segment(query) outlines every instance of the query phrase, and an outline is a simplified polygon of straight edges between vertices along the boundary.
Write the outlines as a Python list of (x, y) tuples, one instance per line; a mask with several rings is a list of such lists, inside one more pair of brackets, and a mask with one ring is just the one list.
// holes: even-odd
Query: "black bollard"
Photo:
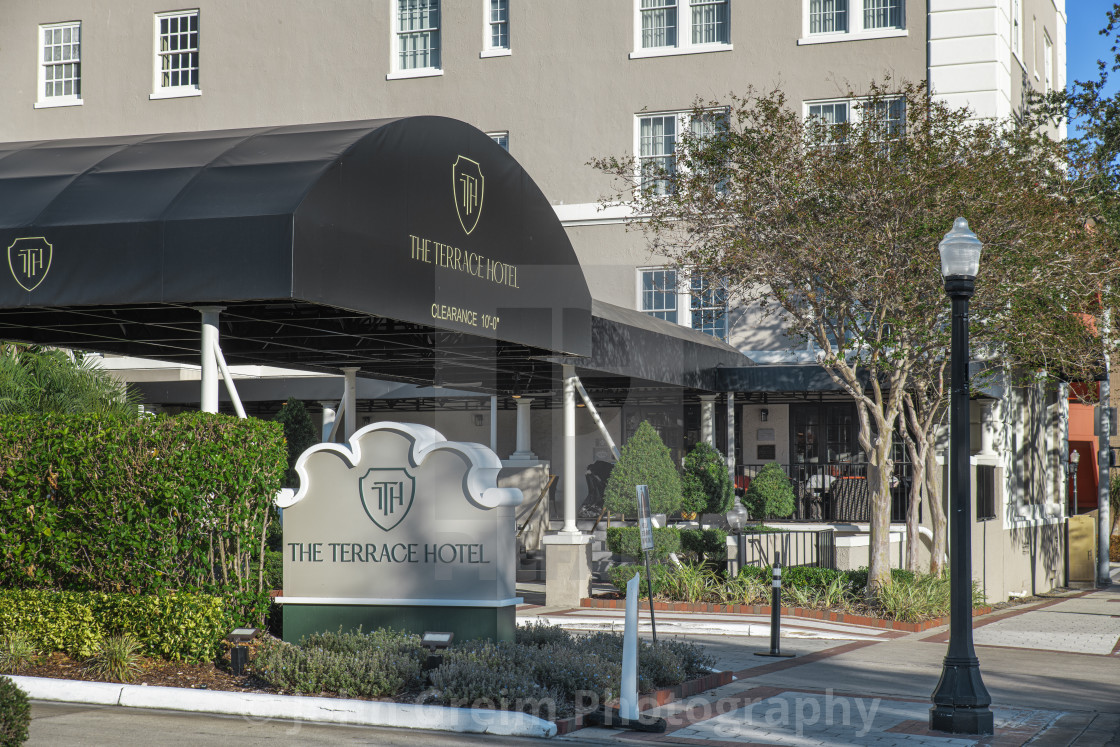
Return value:
[(786, 658), (794, 657), (794, 654), (784, 654), (780, 652), (780, 620), (781, 598), (781, 573), (780, 552), (775, 551), (775, 560), (772, 575), (772, 588), (770, 646), (769, 652), (755, 652), (755, 655), (764, 656)]

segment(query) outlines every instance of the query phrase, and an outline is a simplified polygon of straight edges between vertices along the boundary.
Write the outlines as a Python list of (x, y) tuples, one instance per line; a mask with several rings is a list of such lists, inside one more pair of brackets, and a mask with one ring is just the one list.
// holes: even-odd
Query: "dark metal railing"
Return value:
[(738, 552), (737, 561), (740, 567), (749, 565), (762, 566), (771, 566), (775, 559), (775, 552), (780, 552), (783, 566), (808, 566), (832, 569), (836, 569), (835, 544), (835, 529), (829, 528), (821, 530), (796, 530), (776, 532), (754, 532), (745, 530), (737, 536)]
[[(795, 499), (794, 513), (789, 517), (771, 517), (776, 520), (802, 522), (870, 522), (871, 492), (867, 480), (867, 463), (843, 463), (813, 463), (779, 464), (791, 482)], [(905, 522), (910, 490), (909, 470), (903, 465), (896, 465), (891, 484), (891, 522)], [(735, 487), (746, 492), (752, 478), (762, 470), (764, 464), (741, 464), (736, 466)]]

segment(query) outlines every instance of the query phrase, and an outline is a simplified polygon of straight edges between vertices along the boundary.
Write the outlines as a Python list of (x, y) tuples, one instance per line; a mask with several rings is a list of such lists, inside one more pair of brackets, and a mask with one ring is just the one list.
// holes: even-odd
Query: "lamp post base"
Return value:
[(955, 734), (965, 734), (981, 736), (994, 735), (994, 715), (987, 706), (976, 708), (953, 706), (942, 706), (936, 705), (930, 708), (929, 726), (931, 730)]

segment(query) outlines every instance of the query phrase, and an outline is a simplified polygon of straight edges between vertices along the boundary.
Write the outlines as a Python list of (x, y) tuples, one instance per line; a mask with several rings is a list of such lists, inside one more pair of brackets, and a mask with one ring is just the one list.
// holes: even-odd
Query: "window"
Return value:
[(730, 49), (730, 0), (635, 0), (637, 16), (635, 23), (635, 53), (631, 54), (631, 58), (672, 54), (715, 51)]
[(487, 13), (486, 36), (483, 56), (493, 56), (497, 54), (508, 54), (510, 49), (509, 0), (487, 0)]
[(395, 0), (395, 53), (393, 65), (395, 75), (391, 73), (390, 78), (437, 74), (441, 67), (440, 38), (440, 0)]
[[(865, 115), (864, 107), (870, 104), (862, 104), (857, 100), (837, 100), (839, 101), (808, 102), (805, 106), (806, 119), (817, 118), (830, 132), (835, 128), (842, 128), (845, 124), (859, 122)], [(875, 103), (875, 118), (877, 131), (874, 135), (875, 139), (888, 139), (903, 134), (905, 127), (905, 99), (900, 98), (880, 100)], [(842, 137), (838, 132), (825, 139), (838, 142)]]
[(80, 22), (70, 22), (40, 26), (40, 57), (38, 99), (36, 106), (56, 106), (81, 104)]
[(679, 293), (676, 270), (668, 269), (640, 270), (641, 286), (640, 310), (657, 318), (674, 323), (678, 322), (677, 309), (677, 302)]
[(864, 15), (863, 26), (865, 30), (878, 29), (898, 29), (903, 27), (903, 0), (864, 0)]
[(1043, 37), (1043, 83), (1045, 92), (1050, 92), (1053, 87), (1053, 45), (1048, 35), (1044, 30)]
[(848, 0), (810, 0), (810, 34), (848, 32)]
[(906, 35), (905, 14), (905, 0), (803, 0), (803, 38), (799, 40), (799, 44)]
[(1021, 59), (1022, 55), (1022, 0), (1012, 0), (1011, 23), (1011, 44), (1013, 53)]
[(727, 336), (727, 315), (728, 295), (725, 283), (714, 281), (697, 272), (692, 272), (691, 277), (691, 327), (724, 341)]
[(157, 39), (155, 92), (151, 98), (197, 95), (199, 91), (199, 10), (189, 10), (156, 15), (156, 35)]
[[(728, 293), (723, 283), (710, 281), (700, 273), (668, 268), (652, 268), (639, 270), (640, 293), (639, 310), (651, 316), (673, 323), (681, 324), (723, 340), (727, 337), (727, 317)], [(680, 313), (687, 309), (689, 313)]]
[(506, 132), (495, 132), (487, 133), (492, 140), (502, 148), (508, 152), (509, 150), (509, 134), (507, 130)]
[(976, 521), (990, 520), (996, 518), (996, 495), (995, 466), (987, 465), (979, 465), (975, 466), (976, 474)]
[(669, 180), (665, 178), (675, 172), (678, 113), (639, 117), (639, 171), (640, 187), (656, 195), (667, 194), (671, 188)]

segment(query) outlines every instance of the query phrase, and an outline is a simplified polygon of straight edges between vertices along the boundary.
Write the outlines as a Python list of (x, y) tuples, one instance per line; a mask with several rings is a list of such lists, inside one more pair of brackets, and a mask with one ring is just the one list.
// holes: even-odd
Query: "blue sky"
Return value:
[(1098, 35), (1099, 30), (1107, 24), (1105, 14), (1113, 5), (1112, 0), (1067, 0), (1066, 7), (1068, 16), (1067, 31), (1067, 80), (1071, 82), (1077, 80), (1096, 79), (1096, 60), (1103, 59), (1110, 63), (1113, 56), (1110, 50), (1111, 44), (1108, 38)]

